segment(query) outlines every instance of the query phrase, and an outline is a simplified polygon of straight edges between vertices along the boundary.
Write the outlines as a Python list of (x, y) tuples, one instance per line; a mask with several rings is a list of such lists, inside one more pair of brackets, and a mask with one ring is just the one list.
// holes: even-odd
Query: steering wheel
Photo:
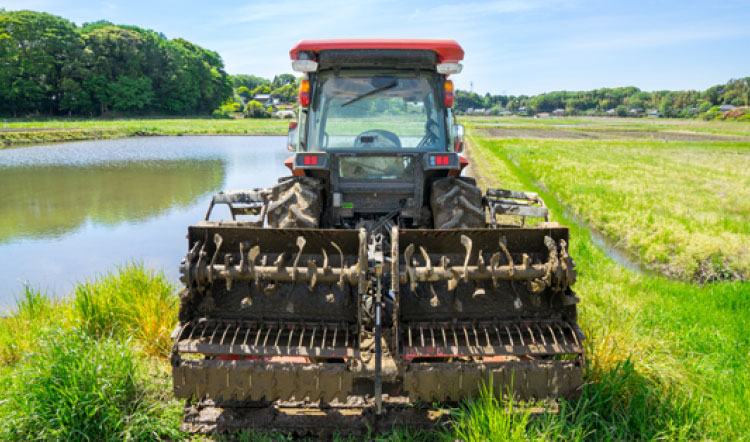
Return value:
[[(358, 135), (355, 140), (354, 147), (363, 147), (400, 148), (402, 147), (400, 139), (395, 133), (389, 131), (378, 129), (364, 131)], [(363, 143), (363, 138), (367, 138), (372, 136), (372, 140)]]
[[(434, 142), (439, 138), (436, 134), (439, 130), (438, 124), (432, 119), (428, 119), (425, 125), (425, 136), (420, 141), (417, 146), (417, 148), (421, 148), (428, 144)], [(432, 131), (434, 127), (434, 132)]]

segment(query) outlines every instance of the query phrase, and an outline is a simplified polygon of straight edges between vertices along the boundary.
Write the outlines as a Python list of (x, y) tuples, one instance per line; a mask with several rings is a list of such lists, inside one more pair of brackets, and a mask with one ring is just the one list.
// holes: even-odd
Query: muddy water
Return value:
[(8, 309), (26, 284), (58, 296), (68, 294), (77, 282), (92, 278), (131, 261), (139, 261), (150, 267), (162, 269), (173, 281), (178, 279), (177, 267), (187, 247), (185, 237), (187, 226), (203, 218), (211, 195), (222, 189), (236, 189), (269, 186), (289, 171), (282, 164), (287, 155), (284, 137), (160, 137), (71, 143), (0, 150), (0, 311)]

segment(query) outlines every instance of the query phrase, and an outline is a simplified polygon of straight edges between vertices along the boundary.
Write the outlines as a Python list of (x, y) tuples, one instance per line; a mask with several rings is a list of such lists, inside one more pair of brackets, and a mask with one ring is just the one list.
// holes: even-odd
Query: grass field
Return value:
[(747, 217), (750, 212), (750, 142), (687, 141), (671, 142), (642, 140), (500, 139), (485, 143), (486, 148), (500, 152), (552, 192), (586, 222), (617, 242), (617, 246), (630, 250), (651, 267), (669, 275), (701, 281), (750, 278), (750, 224)]
[(138, 136), (185, 135), (286, 135), (288, 128), (289, 120), (265, 119), (220, 119), (187, 117), (185, 118), (148, 118), (98, 119), (57, 118), (43, 119), (0, 119), (0, 148), (18, 145), (96, 139), (124, 138)]
[[(411, 433), (398, 429), (380, 440), (412, 440), (687, 439), (743, 440), (750, 434), (750, 416), (745, 409), (750, 400), (750, 281), (726, 281), (704, 284), (632, 270), (612, 259), (591, 237), (589, 229), (593, 225), (615, 244), (637, 252), (636, 259), (662, 270), (662, 263), (679, 269), (689, 279), (709, 255), (711, 262), (747, 278), (748, 266), (741, 249), (726, 248), (725, 238), (747, 242), (748, 192), (748, 144), (742, 140), (653, 141), (648, 132), (622, 136), (620, 129), (611, 129), (605, 138), (558, 136), (559, 127), (531, 119), (523, 129), (535, 129), (523, 139), (515, 137), (516, 126), (480, 127), (472, 118), (469, 141), (474, 170), (483, 185), (539, 192), (549, 207), (553, 219), (571, 227), (570, 254), (576, 259), (579, 276), (575, 289), (581, 298), (580, 322), (586, 334), (587, 365), (581, 399), (561, 403), (561, 412), (537, 417), (507, 412), (509, 406), (485, 395), (455, 410), (454, 429), (443, 433)], [(176, 316), (176, 285), (136, 264), (80, 286), (65, 301), (55, 301), (30, 289), (20, 297), (16, 311), (0, 320), (0, 387), (6, 392), (0, 402), (0, 437), (5, 439), (126, 438), (179, 438), (180, 404), (171, 398), (166, 357), (169, 332)], [(721, 122), (698, 122), (700, 131), (681, 126), (680, 132), (721, 135)], [(241, 440), (287, 440), (282, 435), (243, 433)], [(726, 122), (727, 131), (743, 133), (746, 127)], [(670, 250), (665, 261), (651, 259), (660, 250)], [(656, 130), (674, 125), (660, 120)], [(721, 248), (704, 247), (720, 241)], [(733, 203), (728, 209), (720, 198)]]
[[(700, 185), (711, 179), (720, 179), (739, 192), (747, 192), (750, 169), (732, 166), (748, 159), (750, 152), (746, 143), (657, 143), (647, 140), (604, 142), (599, 140), (480, 138), (485, 132), (475, 130), (471, 140), (474, 164), (484, 183), (541, 192), (556, 220), (571, 226), (571, 255), (576, 258), (580, 277), (575, 289), (582, 298), (581, 322), (589, 337), (588, 346), (589, 365), (585, 376), (592, 388), (602, 388), (601, 379), (619, 378), (626, 360), (638, 382), (631, 384), (622, 379), (623, 388), (610, 405), (629, 415), (627, 420), (604, 431), (582, 425), (580, 433), (595, 438), (708, 438), (734, 440), (750, 434), (750, 420), (743, 406), (750, 398), (750, 343), (747, 312), (750, 307), (750, 283), (738, 281), (699, 285), (629, 270), (613, 260), (591, 240), (586, 223), (579, 224), (565, 213), (570, 209), (601, 229), (616, 243), (627, 245), (632, 238), (644, 238), (658, 230), (687, 225), (693, 234), (723, 243), (722, 236), (746, 229), (750, 208), (742, 203), (739, 207), (703, 206), (712, 202), (714, 189)], [(678, 236), (656, 235), (643, 245), (657, 249), (687, 250), (689, 242)], [(638, 213), (647, 198), (668, 206), (658, 212), (659, 224)], [(721, 214), (735, 209), (740, 212), (735, 222), (717, 223), (718, 232), (709, 229), (713, 209)], [(679, 261), (687, 268), (697, 268), (703, 256), (681, 252)], [(748, 263), (738, 259), (732, 268), (747, 276)], [(680, 185), (673, 185), (661, 176), (666, 172)], [(731, 167), (725, 177), (720, 174), (727, 162)], [(648, 195), (651, 185), (658, 187), (657, 195)], [(622, 191), (633, 192), (623, 204)], [(564, 423), (577, 427), (574, 419)], [(646, 253), (640, 257), (650, 263)]]
[(750, 136), (750, 126), (744, 121), (709, 121), (686, 119), (626, 118), (582, 117), (547, 118), (535, 119), (536, 118), (502, 117), (462, 116), (460, 121), (465, 124), (479, 127), (530, 128), (556, 129), (571, 134), (583, 134), (590, 133), (606, 135), (614, 132), (619, 134), (638, 133), (649, 136), (654, 135), (676, 133), (711, 134), (724, 138), (742, 136), (746, 137)]

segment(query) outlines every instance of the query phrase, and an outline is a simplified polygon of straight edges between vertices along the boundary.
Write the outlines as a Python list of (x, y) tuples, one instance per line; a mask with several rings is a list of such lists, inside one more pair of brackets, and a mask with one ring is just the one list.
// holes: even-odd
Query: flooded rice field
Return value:
[(285, 148), (285, 137), (198, 136), (194, 137), (162, 137), (80, 142), (0, 150), (0, 303), (0, 311), (8, 309), (26, 285), (59, 296), (69, 293), (76, 283), (93, 278), (134, 260), (164, 271), (170, 279), (177, 281), (179, 263), (187, 248), (185, 236), (188, 225), (202, 219), (212, 195), (220, 190), (270, 186), (288, 172), (282, 161), (290, 154)]

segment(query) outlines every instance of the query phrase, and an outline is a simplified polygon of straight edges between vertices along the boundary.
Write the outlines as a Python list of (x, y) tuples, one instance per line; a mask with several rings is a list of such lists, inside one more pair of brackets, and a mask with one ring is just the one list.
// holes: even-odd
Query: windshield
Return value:
[(437, 75), (432, 73), (398, 72), (380, 72), (324, 72), (319, 75), (318, 81), (320, 85), (314, 95), (308, 121), (307, 150), (361, 149), (366, 150), (391, 149), (445, 150), (446, 143), (445, 138), (444, 117), (437, 106)]

